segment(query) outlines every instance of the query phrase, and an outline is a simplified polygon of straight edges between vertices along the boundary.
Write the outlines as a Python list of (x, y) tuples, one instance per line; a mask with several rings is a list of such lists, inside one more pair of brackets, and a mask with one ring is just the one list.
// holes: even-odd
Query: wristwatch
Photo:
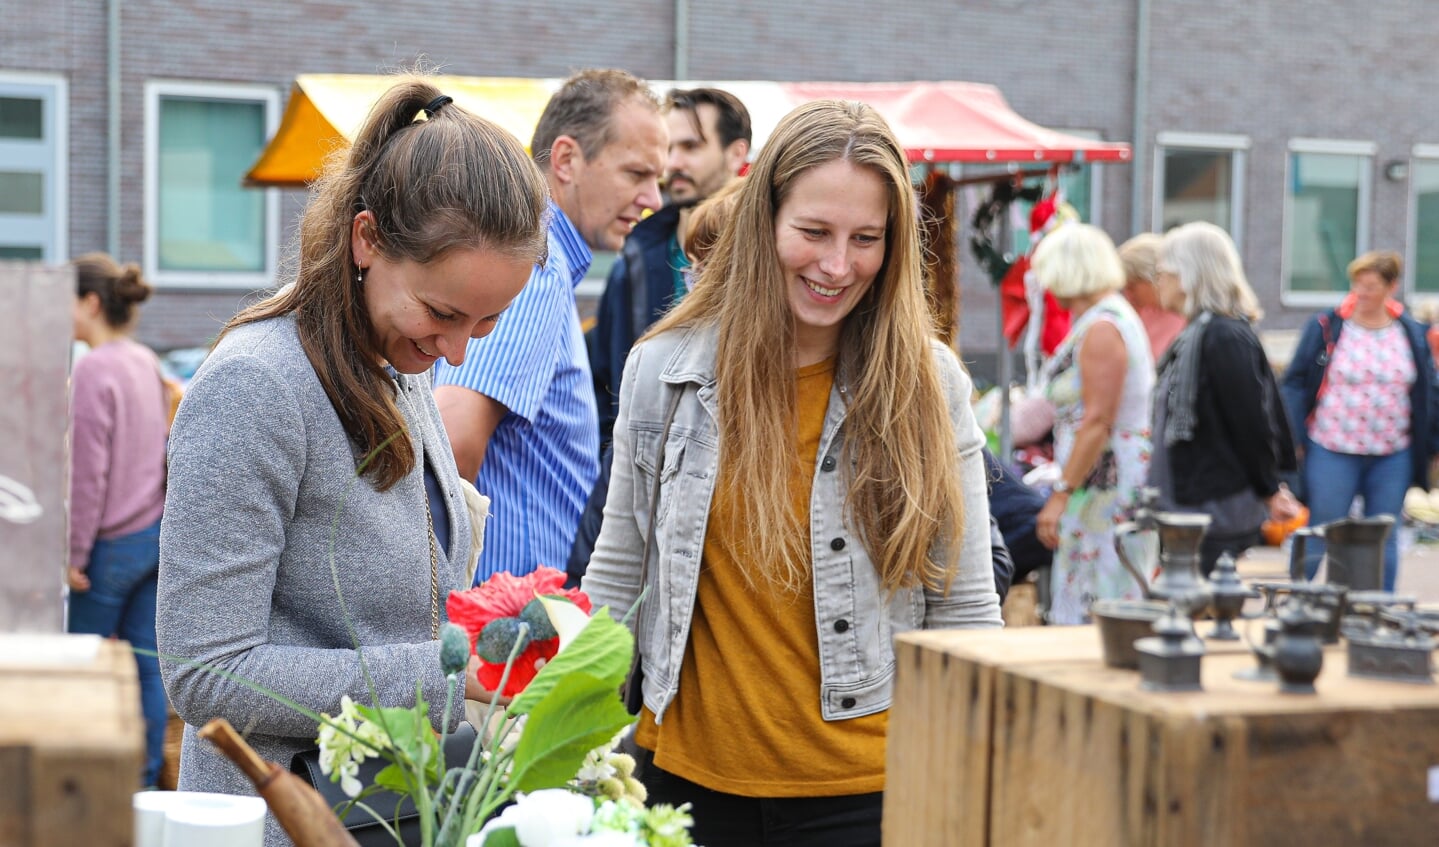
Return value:
[(1051, 487), (1052, 493), (1059, 494), (1068, 494), (1072, 492), (1072, 487), (1061, 477), (1054, 482)]

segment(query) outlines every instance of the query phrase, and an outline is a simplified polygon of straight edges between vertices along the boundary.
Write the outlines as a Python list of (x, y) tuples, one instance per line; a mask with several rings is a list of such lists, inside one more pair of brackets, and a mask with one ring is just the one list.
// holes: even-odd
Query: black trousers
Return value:
[(1204, 577), (1210, 576), (1220, 556), (1227, 552), (1237, 559), (1247, 550), (1262, 543), (1261, 533), (1257, 530), (1249, 533), (1219, 538), (1206, 536), (1201, 543), (1200, 556), (1200, 570)]
[(796, 798), (751, 798), (711, 790), (650, 765), (645, 772), (644, 781), (649, 794), (648, 805), (691, 803), (695, 824), (691, 831), (695, 843), (711, 847), (878, 847), (881, 842), (882, 792), (854, 795)]

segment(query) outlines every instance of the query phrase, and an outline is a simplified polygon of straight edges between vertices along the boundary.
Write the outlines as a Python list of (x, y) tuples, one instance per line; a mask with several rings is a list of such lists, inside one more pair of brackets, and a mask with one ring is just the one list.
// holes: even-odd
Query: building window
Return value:
[(1433, 146), (1416, 147), (1410, 170), (1410, 176), (1413, 193), (1411, 219), (1413, 230), (1408, 241), (1411, 246), (1410, 271), (1409, 277), (1413, 291), (1428, 295), (1439, 294), (1439, 147)]
[(1238, 244), (1242, 244), (1243, 179), (1245, 168), (1245, 156), (1250, 144), (1248, 137), (1232, 135), (1165, 132), (1158, 134), (1154, 162), (1153, 231), (1163, 232), (1186, 223), (1204, 220), (1225, 229)]
[(1375, 147), (1372, 143), (1316, 140), (1297, 140), (1290, 143), (1285, 185), (1283, 274), (1285, 301), (1295, 303), (1336, 301), (1341, 293), (1348, 290), (1347, 263), (1368, 248), (1367, 227)]
[(241, 181), (274, 130), (279, 97), (271, 88), (151, 82), (147, 87), (146, 271), (160, 284), (250, 288), (273, 285), (277, 254), (278, 218), (276, 191), (246, 188)]
[(67, 186), (66, 87), (64, 79), (39, 75), (0, 73), (0, 259), (59, 263), (68, 258)]

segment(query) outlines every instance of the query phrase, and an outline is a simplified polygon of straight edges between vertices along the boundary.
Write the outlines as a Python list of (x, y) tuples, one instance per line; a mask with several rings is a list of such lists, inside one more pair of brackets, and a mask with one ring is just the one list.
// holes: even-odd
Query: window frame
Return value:
[(1439, 296), (1439, 292), (1419, 292), (1417, 288), (1416, 268), (1418, 233), (1418, 185), (1415, 176), (1416, 166), (1422, 164), (1439, 165), (1439, 144), (1416, 143), (1411, 147), (1409, 159), (1406, 163), (1409, 175), (1406, 193), (1406, 221), (1404, 261), (1404, 272), (1401, 283), (1401, 293), (1406, 299), (1411, 296), (1423, 296), (1428, 297)]
[[(42, 100), (47, 137), (38, 143), (52, 147), (46, 183), (47, 214), (50, 218), (49, 240), (42, 248), (42, 261), (56, 265), (69, 259), (69, 142), (68, 131), (69, 111), (68, 80), (62, 75), (11, 71), (0, 71), (0, 93), (24, 97), (35, 96)], [(0, 214), (0, 233), (7, 234), (14, 231), (11, 218), (30, 218), (35, 216)], [(22, 246), (23, 239), (12, 239), (0, 234), (0, 242), (7, 246)], [(0, 142), (23, 144), (30, 142), (17, 140)]]
[(1293, 178), (1293, 158), (1295, 154), (1344, 155), (1369, 159), (1367, 167), (1361, 166), (1356, 209), (1356, 234), (1355, 257), (1369, 249), (1371, 235), (1374, 174), (1378, 150), (1377, 142), (1369, 141), (1311, 138), (1291, 138), (1284, 149), (1284, 176), (1281, 214), (1280, 301), (1284, 307), (1307, 309), (1335, 307), (1343, 301), (1346, 291), (1320, 292), (1295, 291), (1290, 288), (1292, 221), (1290, 188)]
[(143, 265), (146, 278), (160, 288), (194, 288), (218, 290), (253, 290), (275, 286), (278, 266), (280, 229), (279, 191), (273, 188), (256, 189), (264, 192), (265, 269), (261, 272), (236, 272), (159, 270), (159, 193), (158, 174), (160, 107), (162, 98), (175, 97), (204, 100), (260, 103), (264, 106), (266, 143), (277, 130), (280, 111), (280, 90), (268, 85), (168, 80), (150, 80), (145, 83), (144, 194), (144, 232)]
[(1156, 135), (1153, 160), (1153, 189), (1151, 201), (1151, 231), (1162, 234), (1166, 168), (1164, 155), (1171, 150), (1229, 154), (1231, 159), (1230, 190), (1230, 218), (1228, 232), (1242, 255), (1244, 239), (1244, 196), (1247, 156), (1252, 146), (1252, 140), (1248, 135), (1165, 131)]

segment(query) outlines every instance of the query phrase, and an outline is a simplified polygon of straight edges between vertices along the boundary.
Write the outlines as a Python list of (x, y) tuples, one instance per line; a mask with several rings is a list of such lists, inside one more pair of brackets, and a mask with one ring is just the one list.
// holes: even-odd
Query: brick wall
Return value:
[[(1358, 25), (1351, 5), (1282, 0), (1259, 4), (1237, 0), (1152, 0), (1148, 144), (1159, 130), (1249, 135), (1243, 238), (1245, 263), (1269, 315), (1266, 327), (1295, 327), (1311, 310), (1283, 308), (1279, 290), (1284, 168), (1289, 138), (1308, 137), (1371, 141), (1377, 144), (1370, 244), (1403, 250), (1407, 234), (1408, 183), (1387, 183), (1380, 174), (1384, 161), (1407, 158), (1414, 143), (1439, 143), (1439, 112), (1428, 108), (1439, 63), (1439, 18), (1404, 0), (1370, 0)], [(142, 253), (144, 85), (149, 80), (227, 81), (269, 85), (284, 93), (295, 75), (308, 72), (374, 73), (425, 59), (451, 74), (561, 76), (578, 67), (613, 64), (656, 79), (674, 75), (673, 0), (612, 0), (608, 4), (548, 0), (526, 3), (420, 0), (408, 3), (348, 2), (124, 0), (121, 7), (124, 52), (122, 258), (138, 261)], [(1020, 113), (1043, 125), (1094, 130), (1108, 140), (1133, 140), (1135, 0), (1100, 0), (1080, 6), (1055, 0), (914, 0), (885, 7), (855, 0), (802, 4), (734, 0), (725, 4), (690, 3), (689, 77), (697, 79), (963, 79), (996, 84)], [(105, 246), (106, 73), (104, 0), (0, 1), (0, 69), (62, 73), (70, 82), (70, 251), (76, 253)], [(146, 307), (141, 336), (160, 347), (205, 342), (247, 293), (166, 291)], [(1118, 241), (1129, 235), (1131, 179), (1143, 181), (1143, 222), (1149, 220), (1153, 149), (1142, 174), (1127, 166), (1102, 167), (1102, 223)], [(994, 347), (994, 298), (985, 277), (965, 260), (963, 343), (977, 354)], [(304, 195), (288, 191), (281, 207), (287, 242)]]

